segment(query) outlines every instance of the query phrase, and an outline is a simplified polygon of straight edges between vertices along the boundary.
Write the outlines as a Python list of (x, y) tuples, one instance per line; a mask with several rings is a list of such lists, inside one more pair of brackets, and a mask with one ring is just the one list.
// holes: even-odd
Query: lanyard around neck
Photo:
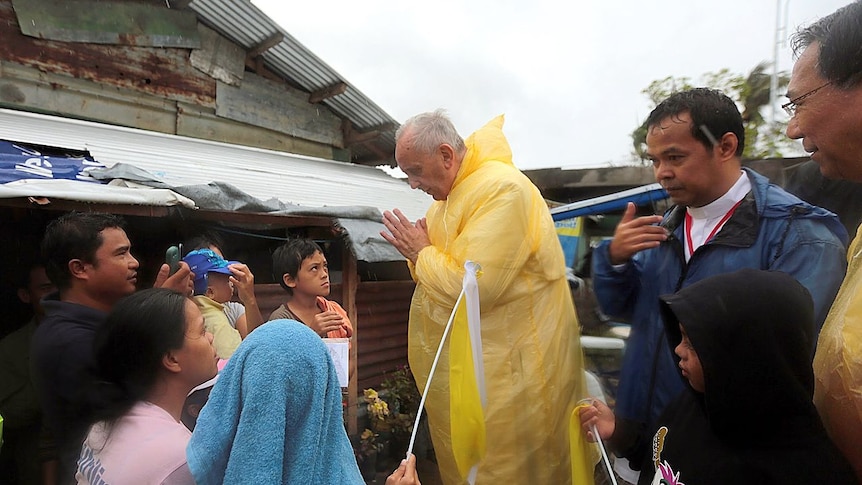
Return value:
[[(705, 244), (711, 240), (732, 215), (736, 209), (742, 202), (745, 199), (741, 199), (729, 209), (729, 210), (719, 221), (712, 230), (702, 244)], [(686, 240), (690, 258), (695, 250), (692, 240), (691, 233), (693, 222), (691, 214), (686, 210), (685, 219), (685, 224)]]

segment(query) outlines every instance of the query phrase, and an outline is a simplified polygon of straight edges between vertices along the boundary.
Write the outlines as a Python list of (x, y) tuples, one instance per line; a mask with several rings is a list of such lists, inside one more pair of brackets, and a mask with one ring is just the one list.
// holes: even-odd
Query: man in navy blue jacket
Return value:
[(594, 290), (604, 313), (628, 319), (632, 326), (621, 373), (616, 412), (624, 424), (616, 428), (615, 439), (639, 431), (642, 426), (652, 426), (662, 409), (685, 388), (667, 343), (659, 309), (659, 295), (671, 293), (707, 277), (744, 268), (778, 270), (792, 275), (810, 291), (814, 301), (818, 330), (836, 294), (846, 268), (845, 247), (848, 235), (835, 214), (801, 201), (754, 172), (740, 167), (745, 135), (740, 113), (734, 102), (718, 91), (700, 88), (673, 94), (655, 108), (648, 118), (647, 151), (656, 176), (675, 204), (664, 216), (635, 217), (635, 205), (629, 204), (611, 240), (600, 245), (593, 255)]

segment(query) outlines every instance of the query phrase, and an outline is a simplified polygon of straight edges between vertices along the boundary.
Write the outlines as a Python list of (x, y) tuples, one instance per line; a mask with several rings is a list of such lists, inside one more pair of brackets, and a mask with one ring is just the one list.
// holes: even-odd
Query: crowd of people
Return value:
[[(398, 208), (384, 212), (382, 237), (403, 255), (416, 285), (409, 312), (408, 359), (419, 390), (427, 387), (426, 407), (439, 475), (445, 484), (509, 482), (560, 484), (573, 483), (572, 422), (579, 423), (588, 440), (601, 440), (615, 454), (613, 473), (620, 483), (850, 483), (862, 482), (862, 283), (860, 234), (853, 241), (837, 215), (786, 191), (741, 164), (746, 135), (738, 106), (722, 92), (700, 87), (669, 95), (647, 117), (646, 153), (673, 205), (664, 215), (639, 215), (630, 203), (611, 237), (595, 249), (592, 259), (593, 286), (602, 312), (631, 322), (615, 407), (587, 395), (578, 325), (555, 228), (540, 191), (514, 166), (501, 115), (463, 140), (442, 109), (410, 118), (396, 132), (395, 159), (411, 185), (435, 199), (425, 218), (410, 222)], [(188, 242), (179, 265), (161, 265), (151, 289), (139, 289), (138, 266), (122, 218), (109, 214), (72, 212), (53, 220), (44, 231), (41, 260), (23, 264), (18, 298), (33, 308), (33, 320), (0, 342), (0, 412), (5, 422), (0, 463), (11, 483), (79, 484), (364, 483), (342, 420), (342, 390), (323, 338), (353, 338), (355, 324), (330, 296), (329, 268), (322, 247), (310, 239), (292, 239), (273, 252), (273, 270), (287, 297), (265, 322), (257, 303), (253, 271), (245, 264), (225, 258), (219, 242), (204, 236)], [(862, 183), (862, 0), (858, 0), (796, 32), (792, 42), (797, 57), (788, 88), (788, 137), (799, 140), (825, 177)], [(461, 290), (467, 261), (478, 263), (484, 440), (466, 470), (453, 440), (452, 388), (448, 346), (437, 349)], [(386, 484), (417, 485), (416, 457), (408, 456), (388, 478)]]

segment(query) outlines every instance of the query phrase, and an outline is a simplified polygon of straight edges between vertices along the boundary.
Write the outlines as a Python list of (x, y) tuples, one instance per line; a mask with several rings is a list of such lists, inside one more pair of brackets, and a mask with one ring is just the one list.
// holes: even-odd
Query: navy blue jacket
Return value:
[(37, 328), (31, 344), (31, 373), (42, 407), (45, 423), (55, 441), (60, 462), (60, 479), (62, 484), (73, 480), (77, 461), (89, 424), (79, 412), (80, 395), (86, 391), (90, 384), (89, 372), (94, 362), (93, 348), (96, 329), (105, 322), (107, 314), (99, 310), (78, 304), (60, 301), (59, 292), (48, 295), (42, 302), (45, 317)]

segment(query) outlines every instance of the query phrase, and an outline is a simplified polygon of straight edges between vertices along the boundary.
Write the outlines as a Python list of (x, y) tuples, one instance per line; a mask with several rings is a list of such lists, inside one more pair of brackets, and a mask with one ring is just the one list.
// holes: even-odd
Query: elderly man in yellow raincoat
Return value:
[[(412, 117), (396, 133), (396, 159), (412, 188), (420, 188), (435, 199), (425, 218), (411, 224), (398, 209), (383, 214), (388, 232), (380, 233), (405, 256), (417, 285), (410, 308), (408, 359), (420, 389), (424, 389), (436, 350), (461, 288), (466, 260), (478, 263), (483, 271), (478, 281), (481, 316), (482, 356), (485, 370), (487, 401), (485, 409), (486, 453), (478, 465), (476, 484), (571, 484), (568, 420), (578, 399), (584, 397), (582, 357), (577, 320), (565, 274), (564, 258), (549, 211), (538, 189), (513, 165), (511, 150), (502, 132), (503, 116), (498, 116), (463, 142), (442, 110)], [(454, 462), (450, 428), (448, 346), (444, 346), (427, 398), (429, 424), (441, 476), (447, 485), (465, 483)]]
[[(859, 53), (862, 48), (862, 2), (858, 0), (800, 30), (791, 39), (797, 59), (787, 89), (788, 102), (784, 106), (791, 115), (786, 132), (790, 138), (800, 140), (825, 177), (862, 183), (862, 64)], [(847, 273), (821, 330), (813, 363), (815, 378), (814, 401), (831, 438), (848, 459), (862, 483), (862, 226), (858, 227), (856, 236), (849, 248)]]

